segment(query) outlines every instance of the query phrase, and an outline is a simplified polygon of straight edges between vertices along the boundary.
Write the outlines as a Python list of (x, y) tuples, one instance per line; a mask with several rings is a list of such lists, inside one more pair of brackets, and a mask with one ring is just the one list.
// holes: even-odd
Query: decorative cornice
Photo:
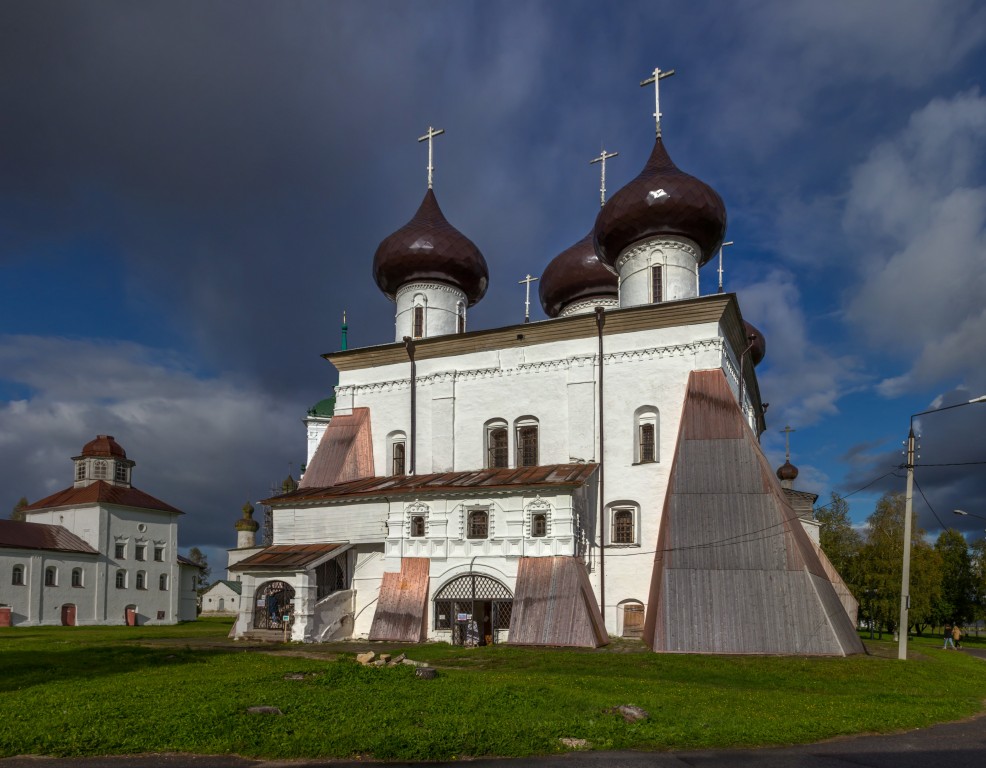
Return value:
[(625, 250), (618, 258), (614, 267), (619, 273), (625, 264), (639, 255), (658, 249), (666, 248), (684, 252), (691, 256), (698, 262), (701, 256), (695, 243), (685, 238), (667, 237), (646, 239)]
[(450, 293), (456, 296), (462, 300), (466, 300), (466, 294), (462, 290), (443, 283), (433, 282), (423, 282), (419, 281), (405, 284), (399, 288), (395, 294), (395, 301), (400, 299), (406, 293), (420, 290), (424, 291), (431, 290)]
[(607, 307), (619, 307), (619, 302), (618, 298), (605, 297), (602, 296), (598, 297), (594, 297), (574, 302), (566, 306), (560, 314), (560, 318), (581, 313), (588, 309), (592, 309), (598, 306)]

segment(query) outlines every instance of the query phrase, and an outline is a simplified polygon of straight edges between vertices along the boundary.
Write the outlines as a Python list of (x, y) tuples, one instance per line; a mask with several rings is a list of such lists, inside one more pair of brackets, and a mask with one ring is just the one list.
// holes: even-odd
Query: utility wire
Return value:
[(920, 485), (915, 477), (914, 484), (920, 494), (943, 530), (949, 528), (942, 521), (933, 507), (928, 500)]

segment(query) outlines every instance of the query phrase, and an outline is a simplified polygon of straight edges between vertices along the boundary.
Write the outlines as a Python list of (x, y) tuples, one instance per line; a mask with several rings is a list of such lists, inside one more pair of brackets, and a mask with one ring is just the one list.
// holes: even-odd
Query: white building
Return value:
[(0, 622), (7, 614), (11, 625), (171, 624), (196, 618), (195, 583), (199, 568), (178, 554), (178, 519), (182, 512), (132, 486), (131, 475), (135, 464), (111, 435), (100, 435), (85, 445), (80, 455), (74, 458), (74, 485), (24, 508), (25, 522), (0, 521), (0, 603)]
[(340, 373), (329, 423), (308, 421), (309, 464), (297, 490), (266, 501), (273, 507), (273, 545), (236, 563), (245, 596), (236, 629), (238, 636), (278, 628), (290, 613), (292, 638), (306, 642), (341, 638), (597, 646), (613, 635), (642, 636), (655, 650), (845, 654), (863, 650), (816, 548), (805, 533), (758, 446), (765, 425), (755, 367), (766, 351), (759, 332), (743, 320), (734, 294), (699, 295), (699, 269), (718, 252), (726, 227), (725, 205), (711, 188), (673, 166), (659, 134), (645, 169), (602, 208), (591, 233), (548, 265), (539, 287), (548, 321), (467, 331), (467, 310), (485, 294), (489, 270), (479, 249), (445, 220), (430, 185), (413, 220), (382, 242), (373, 258), (373, 278), (396, 305), (394, 343), (325, 355)]

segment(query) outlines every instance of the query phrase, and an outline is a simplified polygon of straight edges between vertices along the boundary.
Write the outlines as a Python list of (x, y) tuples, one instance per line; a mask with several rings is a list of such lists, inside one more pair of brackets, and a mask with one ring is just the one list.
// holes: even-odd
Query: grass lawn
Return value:
[[(442, 759), (486, 755), (514, 756), (564, 751), (560, 737), (587, 739), (595, 749), (671, 749), (799, 743), (859, 732), (885, 732), (965, 717), (980, 711), (986, 689), (986, 662), (960, 652), (940, 650), (937, 637), (912, 640), (910, 662), (896, 661), (893, 642), (865, 641), (875, 654), (847, 659), (657, 655), (624, 641), (596, 651), (501, 647), (462, 649), (440, 644), (404, 647), (409, 656), (440, 668), (437, 680), (416, 679), (413, 667), (363, 668), (352, 662), (354, 650), (377, 644), (248, 647), (226, 640), (229, 621), (205, 620), (173, 627), (45, 628), (0, 629), (0, 757), (29, 753), (65, 756), (158, 752), (227, 753), (269, 758), (373, 756), (382, 759)], [(605, 710), (623, 704), (639, 705), (651, 714), (648, 720), (631, 724)], [(246, 714), (254, 705), (278, 706), (283, 716)], [(284, 679), (287, 673), (306, 673), (303, 680)]]

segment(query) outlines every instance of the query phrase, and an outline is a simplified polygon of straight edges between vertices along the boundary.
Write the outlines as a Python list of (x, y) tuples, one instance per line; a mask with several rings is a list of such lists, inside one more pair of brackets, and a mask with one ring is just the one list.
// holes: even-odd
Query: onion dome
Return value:
[(594, 298), (618, 298), (618, 275), (596, 257), (591, 231), (585, 237), (558, 255), (548, 264), (539, 281), (539, 296), (544, 311), (550, 317), (557, 317), (564, 307), (576, 300)]
[(787, 460), (782, 466), (777, 469), (776, 476), (782, 481), (794, 481), (797, 477), (799, 473), (797, 467), (792, 464)]
[(281, 488), (282, 494), (286, 494), (295, 491), (298, 487), (297, 483), (290, 474), (282, 481)]
[(766, 343), (762, 333), (754, 326), (751, 323), (744, 321), (745, 334), (748, 342), (750, 342), (752, 336), (752, 346), (750, 350), (750, 355), (754, 366), (757, 366), (764, 358), (766, 350)]
[(236, 531), (245, 531), (256, 532), (259, 528), (259, 523), (253, 519), (254, 510), (253, 505), (248, 502), (243, 506), (242, 510), (243, 516), (235, 524)]
[(642, 172), (614, 195), (605, 205), (597, 216), (594, 232), (595, 249), (602, 261), (613, 266), (624, 249), (645, 238), (666, 235), (681, 236), (694, 241), (700, 249), (699, 267), (708, 262), (720, 247), (726, 230), (726, 211), (722, 199), (710, 186), (677, 168), (665, 150), (662, 138), (658, 137), (650, 157)]
[(113, 436), (105, 435), (98, 435), (95, 439), (85, 444), (82, 450), (80, 457), (111, 457), (126, 458), (126, 454), (124, 450), (115, 440)]
[(485, 259), (474, 243), (450, 224), (443, 215), (432, 189), (428, 189), (420, 206), (412, 219), (404, 226), (383, 240), (377, 248), (373, 263), (373, 275), (378, 286), (392, 301), (401, 286), (413, 281), (432, 280), (452, 285), (465, 293), (470, 307), (479, 301), (487, 290), (489, 275)]

